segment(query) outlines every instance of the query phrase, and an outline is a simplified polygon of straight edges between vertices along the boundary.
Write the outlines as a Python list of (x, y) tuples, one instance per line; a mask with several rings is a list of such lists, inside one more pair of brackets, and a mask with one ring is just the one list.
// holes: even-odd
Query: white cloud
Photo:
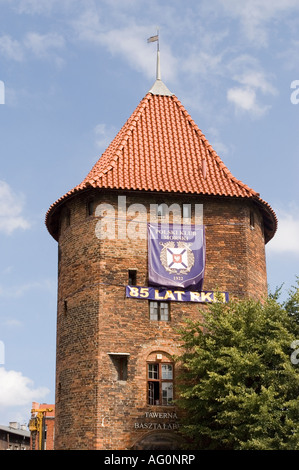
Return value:
[(45, 1), (35, 0), (20, 0), (17, 7), (16, 8), (18, 12), (19, 13), (34, 14), (49, 13), (52, 9), (53, 6), (56, 2), (56, 0), (49, 0)]
[[(133, 25), (119, 30), (111, 30), (102, 36), (102, 41), (108, 48), (112, 54), (118, 53), (125, 58), (130, 64), (132, 68), (142, 72), (146, 77), (155, 79), (156, 61), (156, 46), (152, 44), (147, 44), (146, 39), (148, 35), (149, 28)], [(167, 44), (164, 44), (161, 53), (161, 70), (162, 80), (174, 80), (177, 72), (177, 62), (175, 58), (172, 54)]]
[(266, 74), (256, 59), (250, 55), (242, 54), (231, 61), (228, 65), (227, 69), (236, 85), (228, 89), (227, 94), (228, 101), (234, 104), (236, 111), (245, 111), (251, 113), (254, 117), (259, 117), (266, 113), (270, 107), (269, 105), (265, 105), (260, 103), (264, 98), (265, 95), (275, 96), (278, 93), (271, 81), (273, 77)]
[[(141, 72), (148, 78), (155, 78), (156, 60), (156, 46), (152, 44), (147, 44), (147, 39), (150, 35), (155, 33), (152, 26), (136, 24), (130, 16), (124, 15), (120, 20), (120, 26), (112, 28), (107, 27), (103, 18), (104, 15), (100, 16), (96, 9), (87, 9), (82, 15), (72, 22), (78, 40), (89, 42), (97, 46), (103, 46), (113, 55), (117, 55), (124, 58), (128, 62), (132, 68)], [(171, 52), (169, 46), (165, 43), (161, 52), (161, 60), (162, 64), (161, 71), (163, 80), (170, 80), (174, 79), (177, 73), (178, 64), (176, 59)]]
[(278, 216), (278, 227), (277, 232), (271, 241), (267, 245), (267, 249), (269, 253), (274, 253), (278, 254), (289, 253), (298, 256), (299, 254), (299, 242), (298, 244), (299, 236), (299, 212), (294, 206), (294, 210), (286, 211), (281, 211), (277, 212)]
[(256, 93), (254, 89), (247, 87), (235, 87), (227, 90), (227, 97), (228, 101), (234, 104), (237, 111), (246, 111), (251, 113), (255, 116), (261, 116), (267, 111), (268, 107), (266, 106), (260, 106), (257, 101)]
[(43, 15), (48, 16), (57, 10), (64, 10), (70, 13), (74, 8), (76, 3), (79, 4), (80, 0), (27, 0), (13, 0), (13, 7), (16, 12), (20, 14), (37, 15)]
[(2, 232), (9, 235), (13, 232), (18, 229), (26, 229), (30, 228), (30, 224), (22, 215), (23, 208), (24, 204), (24, 199), (22, 195), (17, 195), (5, 181), (0, 181), (0, 232)]
[(7, 59), (16, 61), (17, 62), (22, 62), (30, 51), (37, 59), (54, 59), (59, 66), (63, 60), (57, 56), (57, 50), (64, 48), (65, 44), (65, 40), (63, 36), (55, 32), (53, 33), (40, 34), (35, 32), (28, 32), (22, 39), (18, 40), (12, 38), (8, 35), (4, 35), (0, 36), (0, 54)]
[(242, 30), (250, 41), (257, 46), (267, 46), (269, 41), (269, 31), (268, 26), (271, 22), (273, 26), (273, 21), (292, 14), (299, 9), (299, 5), (298, 0), (248, 0), (245, 2), (240, 2), (240, 0), (219, 0), (219, 2), (231, 16), (240, 19)]
[(271, 83), (266, 77), (264, 73), (260, 70), (246, 70), (241, 74), (234, 77), (239, 83), (252, 89), (260, 90), (264, 94), (270, 94), (275, 95), (277, 92), (275, 88)]
[(31, 379), (22, 375), (22, 373), (13, 370), (7, 371), (4, 367), (0, 367), (0, 407), (7, 407), (31, 405), (32, 401), (38, 401), (44, 398), (50, 392), (46, 387), (40, 387), (34, 388), (34, 384)]
[(0, 54), (7, 58), (18, 62), (22, 61), (24, 57), (23, 52), (22, 46), (19, 41), (13, 39), (8, 35), (2, 35), (0, 38)]
[(184, 71), (195, 76), (202, 75), (209, 79), (212, 75), (217, 74), (221, 74), (221, 71), (223, 71), (223, 52), (218, 50), (218, 53), (209, 51), (199, 50), (186, 55), (182, 60), (182, 67)]
[(63, 36), (57, 33), (53, 33), (41, 34), (35, 32), (31, 32), (26, 34), (24, 41), (25, 47), (31, 51), (35, 55), (39, 58), (46, 58), (50, 56), (50, 51), (54, 49), (60, 49), (64, 47), (65, 43)]

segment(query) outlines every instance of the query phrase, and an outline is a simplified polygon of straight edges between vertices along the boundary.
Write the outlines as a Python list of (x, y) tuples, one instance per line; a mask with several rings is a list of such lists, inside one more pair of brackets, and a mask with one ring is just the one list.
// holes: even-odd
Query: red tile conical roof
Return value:
[(157, 192), (199, 194), (203, 195), (237, 197), (254, 199), (260, 206), (264, 215), (266, 238), (266, 242), (275, 234), (277, 221), (275, 214), (269, 205), (259, 197), (258, 193), (234, 177), (222, 161), (184, 107), (175, 95), (171, 94), (162, 82), (157, 80), (151, 90), (141, 101), (135, 110), (83, 181), (57, 201), (50, 208), (46, 217), (46, 223), (50, 232), (54, 236), (49, 220), (54, 211), (65, 199), (79, 191), (91, 188), (152, 191)]

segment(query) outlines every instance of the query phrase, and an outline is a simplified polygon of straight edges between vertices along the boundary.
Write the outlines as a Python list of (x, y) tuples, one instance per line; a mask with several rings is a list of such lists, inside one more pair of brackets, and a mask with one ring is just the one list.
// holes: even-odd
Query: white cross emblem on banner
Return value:
[(169, 268), (178, 269), (186, 269), (188, 266), (188, 259), (187, 252), (186, 248), (180, 248), (182, 247), (178, 248), (167, 248), (167, 264)]

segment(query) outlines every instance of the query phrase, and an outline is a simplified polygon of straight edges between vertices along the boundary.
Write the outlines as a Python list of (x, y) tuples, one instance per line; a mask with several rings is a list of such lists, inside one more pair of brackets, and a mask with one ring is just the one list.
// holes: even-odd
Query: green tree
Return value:
[(284, 304), (280, 304), (275, 295), (269, 296), (264, 303), (251, 300), (234, 301), (224, 304), (219, 302), (210, 306), (206, 312), (202, 312), (202, 320), (197, 322), (186, 321), (186, 327), (180, 331), (182, 343), (182, 353), (177, 359), (181, 366), (179, 381), (180, 396), (176, 403), (182, 409), (184, 417), (181, 429), (184, 435), (191, 439), (197, 449), (270, 450), (299, 450), (299, 364), (292, 363), (291, 356), (294, 352), (291, 345), (299, 337), (298, 314), (299, 297), (297, 288)]

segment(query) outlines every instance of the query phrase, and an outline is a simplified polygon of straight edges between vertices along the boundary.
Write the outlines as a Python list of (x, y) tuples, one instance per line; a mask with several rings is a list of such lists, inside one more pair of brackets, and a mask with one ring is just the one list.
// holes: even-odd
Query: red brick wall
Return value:
[[(113, 205), (117, 216), (117, 197), (120, 192), (85, 192), (69, 200), (65, 206), (70, 210), (70, 226), (65, 209), (61, 213), (61, 225), (59, 241), (59, 275), (58, 300), (55, 449), (128, 449), (135, 445), (142, 437), (151, 433), (152, 429), (144, 425), (149, 422), (165, 428), (165, 433), (174, 434), (177, 423), (176, 417), (163, 414), (177, 411), (172, 407), (152, 406), (147, 405), (146, 364), (152, 353), (160, 353), (167, 357), (178, 352), (178, 336), (176, 330), (186, 316), (196, 320), (204, 307), (197, 304), (171, 302), (171, 322), (154, 322), (149, 320), (148, 301), (125, 298), (125, 286), (128, 282), (128, 269), (137, 269), (137, 285), (147, 285), (147, 240), (123, 238), (100, 240), (94, 232), (99, 218), (87, 215), (86, 206), (89, 197), (94, 197), (94, 207), (103, 202)], [(259, 211), (251, 202), (244, 199), (185, 197), (136, 193), (127, 193), (127, 207), (134, 203), (144, 204), (149, 214), (149, 204), (164, 202), (169, 205), (173, 203), (203, 204), (204, 223), (206, 227), (206, 266), (204, 290), (215, 290), (228, 291), (231, 297), (254, 296), (260, 298), (266, 294), (267, 287), (262, 220)], [(128, 354), (128, 376), (126, 381), (117, 380), (116, 370), (109, 352)], [(250, 210), (255, 214), (255, 228), (250, 228)], [(160, 415), (149, 415), (159, 410)], [(114, 223), (111, 219), (111, 231)]]

